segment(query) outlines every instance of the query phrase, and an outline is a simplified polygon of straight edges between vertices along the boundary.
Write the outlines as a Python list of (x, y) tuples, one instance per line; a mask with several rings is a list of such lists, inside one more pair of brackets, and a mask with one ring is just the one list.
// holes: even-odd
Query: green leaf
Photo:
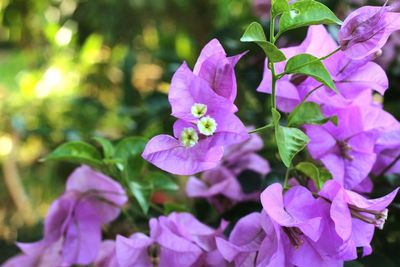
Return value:
[(323, 4), (313, 0), (304, 0), (293, 3), (290, 7), (290, 10), (283, 13), (280, 19), (279, 26), (279, 31), (278, 35), (281, 35), (283, 32), (301, 27), (312, 25), (327, 24), (336, 24), (341, 25), (342, 21), (336, 17), (336, 16), (328, 7)]
[(282, 160), (286, 167), (290, 167), (292, 161), (296, 154), (303, 150), (309, 141), (309, 139), (306, 134), (301, 131), (300, 129), (288, 127), (280, 126), (279, 123), (281, 115), (276, 109), (272, 109), (273, 121), (275, 125), (275, 136), (278, 148), (279, 153)]
[(161, 172), (153, 172), (148, 175), (147, 179), (152, 185), (155, 191), (156, 190), (175, 191), (179, 189), (179, 186), (175, 183), (171, 177)]
[(295, 169), (301, 172), (307, 176), (309, 178), (314, 181), (315, 185), (319, 188), (317, 189), (321, 189), (320, 184), (320, 174), (318, 169), (313, 163), (307, 162), (301, 162), (295, 166)]
[(118, 157), (125, 159), (133, 155), (138, 155), (142, 153), (146, 144), (148, 140), (144, 138), (140, 137), (128, 137), (119, 142), (115, 148), (115, 156)]
[(278, 62), (285, 61), (286, 59), (285, 55), (273, 44), (267, 41), (266, 38), (264, 31), (262, 27), (259, 23), (255, 22), (254, 22), (249, 25), (244, 34), (239, 41), (244, 42), (253, 42), (260, 46), (264, 51), (265, 55), (266, 55), (270, 62)]
[(118, 164), (119, 169), (120, 169), (127, 180), (131, 181), (135, 179), (139, 176), (143, 169), (145, 165), (145, 161), (142, 159), (141, 155), (147, 142), (147, 140), (143, 138), (139, 137), (128, 137), (119, 142), (115, 148), (114, 157), (122, 162)]
[(288, 126), (292, 126), (297, 127), (306, 124), (315, 124), (320, 125), (324, 124), (329, 121), (332, 121), (337, 126), (337, 116), (333, 116), (328, 118), (323, 115), (320, 107), (318, 104), (311, 102), (303, 102), (294, 109), (290, 114), (288, 118)]
[(274, 18), (282, 13), (290, 10), (289, 5), (287, 0), (273, 0), (271, 1), (272, 5), (272, 17)]
[(111, 142), (108, 140), (104, 138), (97, 136), (99, 137), (94, 137), (93, 140), (95, 140), (101, 146), (103, 150), (103, 154), (106, 159), (112, 158), (114, 154), (114, 148)]
[(314, 182), (317, 187), (320, 191), (326, 181), (332, 178), (331, 174), (325, 169), (321, 167), (321, 168), (318, 167), (312, 163), (308, 162), (301, 162), (295, 166), (295, 169), (301, 172), (307, 176), (309, 178), (314, 181)]
[(172, 212), (187, 212), (190, 210), (186, 206), (182, 204), (172, 203), (165, 203), (164, 206), (164, 214), (170, 214)]
[(139, 205), (144, 213), (147, 214), (147, 213), (149, 209), (151, 198), (153, 191), (153, 189), (151, 185), (132, 181), (130, 182), (129, 183), (129, 187), (132, 193), (136, 199), (138, 201)]
[(61, 145), (43, 159), (43, 161), (52, 160), (59, 161), (63, 161), (81, 164), (86, 164), (92, 166), (96, 168), (102, 168), (101, 156), (95, 147), (85, 142), (79, 141), (71, 141), (73, 142), (68, 142)]
[(324, 183), (329, 180), (332, 179), (332, 175), (326, 168), (322, 167), (318, 167), (320, 175), (320, 180), (322, 184), (322, 187)]
[(285, 72), (289, 74), (302, 74), (310, 76), (322, 83), (326, 86), (337, 92), (336, 87), (329, 73), (326, 69), (322, 62), (317, 58), (309, 54), (299, 54), (289, 59), (287, 63), (285, 68)]

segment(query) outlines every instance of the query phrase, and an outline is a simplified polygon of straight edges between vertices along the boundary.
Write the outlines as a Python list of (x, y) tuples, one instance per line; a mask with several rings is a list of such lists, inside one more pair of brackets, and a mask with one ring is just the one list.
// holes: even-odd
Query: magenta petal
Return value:
[(389, 205), (397, 195), (399, 188), (397, 188), (387, 195), (380, 198), (374, 199), (367, 199), (360, 195), (354, 192), (347, 190), (346, 189), (346, 193), (349, 198), (349, 204), (351, 204), (357, 207), (370, 210), (374, 210), (381, 211), (388, 207)]
[[(199, 172), (213, 168), (218, 165), (219, 162), (223, 155), (223, 148), (219, 146), (215, 147), (211, 147), (209, 138), (201, 141), (192, 148), (186, 148), (182, 146), (179, 140), (167, 135), (159, 135), (152, 138), (148, 143), (142, 155), (143, 158), (161, 169), (174, 174), (181, 175), (193, 175)], [(178, 162), (181, 164), (176, 164)]]
[(78, 205), (79, 205), (75, 210), (75, 214), (74, 218), (69, 225), (65, 237), (63, 249), (63, 256), (66, 262), (73, 264), (80, 264), (85, 265), (93, 262), (96, 258), (101, 242), (101, 227), (99, 218), (96, 210), (92, 209), (91, 203), (85, 200), (81, 200)]
[(77, 195), (73, 192), (69, 192), (64, 194), (58, 199), (54, 201), (48, 211), (44, 224), (44, 239), (48, 242), (54, 242), (59, 239), (66, 230), (72, 219), (72, 215), (73, 213)]
[(204, 63), (204, 61), (216, 54), (221, 54), (226, 55), (226, 53), (224, 49), (220, 43), (217, 39), (212, 39), (208, 44), (204, 46), (194, 67), (193, 71), (195, 75), (199, 75), (200, 70)]
[(189, 122), (182, 120), (178, 120), (174, 123), (173, 128), (173, 132), (176, 139), (180, 139), (182, 133), (185, 128), (191, 128), (195, 130), (198, 134), (198, 131), (195, 125)]
[(260, 223), (261, 217), (259, 213), (251, 213), (238, 221), (231, 233), (228, 241), (221, 238), (216, 239), (218, 249), (227, 261), (231, 262), (234, 261), (236, 266), (245, 266), (244, 263), (250, 260), (254, 260), (255, 253), (259, 248), (265, 236)]
[(349, 57), (356, 59), (360, 59), (368, 56), (376, 52), (383, 47), (392, 33), (400, 29), (400, 14), (394, 12), (390, 12), (390, 9), (386, 7), (379, 7), (365, 6), (356, 10), (349, 15), (344, 22), (342, 27), (339, 33), (339, 37), (341, 41), (342, 48)]
[[(284, 206), (283, 189), (281, 184), (276, 183), (271, 185), (264, 190), (261, 195), (261, 201), (263, 208), (270, 217), (280, 225), (288, 227), (301, 226), (304, 222), (302, 218), (298, 218), (293, 216), (288, 212), (286, 210)], [(318, 224), (318, 219), (314, 222), (316, 227)]]
[(211, 146), (224, 146), (241, 143), (249, 139), (249, 135), (246, 128), (239, 118), (233, 114), (227, 113), (228, 114), (218, 113), (209, 114), (216, 120), (217, 124), (217, 129), (212, 138)]
[(117, 260), (116, 255), (116, 245), (114, 240), (106, 240), (101, 243), (101, 244), (99, 252), (95, 261), (93, 264), (96, 267), (120, 267)]
[(348, 206), (346, 202), (346, 195), (345, 195), (343, 190), (339, 190), (336, 196), (333, 200), (331, 205), (331, 209), (330, 211), (331, 217), (335, 223), (335, 228), (337, 233), (344, 241), (350, 238), (352, 231), (352, 221), (350, 212)]
[(153, 219), (150, 220), (150, 233), (152, 239), (158, 243), (161, 247), (160, 262), (160, 266), (190, 266), (199, 259), (202, 253), (201, 249), (193, 243), (186, 239), (177, 235), (168, 228), (166, 224), (167, 222), (167, 218), (160, 217), (159, 220)]
[(313, 158), (318, 159), (328, 152), (336, 145), (336, 141), (335, 139), (327, 130), (320, 126), (309, 125), (307, 126), (306, 127), (306, 132), (310, 140), (309, 144), (307, 146), (308, 149)]
[(22, 267), (20, 266), (29, 267), (36, 267), (37, 265), (37, 257), (22, 254), (18, 254), (18, 255), (11, 258), (2, 264), (2, 267)]
[(119, 215), (120, 207), (127, 202), (127, 196), (122, 186), (111, 178), (86, 166), (81, 166), (72, 173), (68, 179), (66, 191), (79, 192), (89, 192), (86, 197), (93, 198), (93, 209), (97, 209), (99, 216), (102, 220), (102, 223), (107, 223), (115, 219)]
[(342, 157), (335, 154), (327, 154), (320, 159), (323, 163), (324, 165), (329, 171), (332, 175), (333, 179), (334, 179), (343, 185), (344, 184), (345, 170), (345, 161)]
[(357, 97), (360, 91), (364, 90), (373, 89), (382, 95), (384, 94), (389, 85), (389, 81), (385, 72), (379, 65), (373, 62), (369, 62), (360, 68), (355, 72), (347, 77), (342, 81), (340, 81), (336, 84), (341, 94), (347, 98), (353, 99)]
[(129, 267), (151, 267), (153, 266), (148, 255), (148, 250), (149, 246), (153, 243), (153, 240), (145, 235), (140, 233), (135, 233), (130, 238), (126, 238), (122, 236), (118, 235), (116, 241), (116, 253), (118, 262), (120, 266)]
[(172, 80), (168, 97), (172, 108), (172, 115), (177, 118), (192, 122), (198, 120), (191, 114), (191, 107), (196, 103), (204, 104), (207, 105), (207, 113), (220, 112), (228, 113), (237, 111), (237, 109), (231, 101), (215, 93), (206, 81), (194, 75), (190, 69), (188, 68), (186, 64), (183, 64), (175, 73)]

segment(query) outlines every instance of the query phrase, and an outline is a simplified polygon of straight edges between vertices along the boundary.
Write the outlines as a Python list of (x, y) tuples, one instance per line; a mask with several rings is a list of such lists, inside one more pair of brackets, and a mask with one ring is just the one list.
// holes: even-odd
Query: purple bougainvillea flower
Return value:
[(53, 266), (68, 267), (72, 265), (64, 261), (60, 252), (62, 249), (62, 239), (54, 243), (50, 244), (40, 241), (36, 243), (30, 244), (22, 244), (17, 243), (17, 246), (21, 249), (23, 253), (16, 256), (10, 259), (3, 264), (2, 267), (51, 267)]
[[(315, 266), (342, 266), (343, 259), (337, 256), (338, 249), (344, 244), (341, 239), (330, 239), (332, 230), (332, 225), (326, 224), (324, 209), (328, 206), (321, 205), (321, 201), (313, 196), (309, 190), (301, 186), (295, 186), (290, 189), (283, 195), (283, 187), (279, 184), (273, 184), (264, 191), (261, 196), (261, 202), (263, 206), (265, 217), (262, 221), (264, 231), (266, 232), (266, 237), (261, 245), (258, 256), (261, 261), (258, 266), (296, 266), (300, 267)], [(330, 242), (329, 248), (336, 252), (332, 255), (325, 250), (324, 242)]]
[(194, 75), (184, 63), (177, 71), (173, 77), (169, 94), (169, 99), (172, 109), (172, 115), (179, 119), (192, 123), (192, 127), (195, 128), (202, 137), (212, 137), (212, 145), (220, 145), (224, 146), (242, 142), (249, 138), (247, 130), (241, 121), (232, 113), (237, 110), (233, 103), (227, 99), (215, 93), (204, 80)]
[[(159, 135), (150, 140), (143, 153), (143, 158), (160, 168), (171, 173), (181, 175), (192, 175), (205, 170), (210, 169), (216, 166), (221, 158), (223, 153), (223, 147), (229, 145), (242, 142), (249, 138), (247, 130), (239, 118), (233, 114), (237, 109), (230, 100), (215, 93), (210, 87), (207, 82), (192, 73), (184, 63), (177, 71), (173, 78), (169, 94), (169, 98), (172, 108), (172, 115), (179, 119), (174, 125), (174, 137), (166, 135)], [(175, 163), (180, 161), (180, 165)]]
[(400, 173), (400, 123), (396, 126), (391, 129), (385, 133), (378, 139), (376, 144), (375, 151), (378, 155), (377, 160), (374, 166), (372, 172), (376, 175), (380, 175), (383, 171), (386, 174)]
[(218, 236), (216, 239), (218, 249), (225, 259), (229, 262), (233, 262), (237, 266), (254, 266), (254, 262), (256, 261), (256, 256), (262, 243), (266, 236), (265, 232), (262, 227), (262, 223), (263, 218), (260, 213), (252, 213), (240, 219), (236, 224), (230, 235), (228, 241)]
[(316, 126), (310, 125), (305, 127), (307, 134), (310, 138), (308, 149), (313, 158), (321, 161), (332, 174), (334, 179), (343, 185), (347, 189), (353, 189), (366, 179), (372, 168), (376, 160), (375, 145), (379, 137), (387, 130), (398, 122), (388, 113), (379, 108), (371, 106), (350, 106), (343, 109), (325, 109), (325, 115), (330, 116), (337, 115), (339, 123), (337, 127), (330, 122), (322, 126)]
[(349, 15), (344, 22), (339, 32), (339, 38), (342, 49), (348, 57), (356, 59), (362, 59), (379, 51), (385, 44), (392, 33), (396, 31), (400, 30), (400, 14), (391, 8), (386, 6), (382, 7), (365, 6), (356, 10)]
[(117, 257), (120, 265), (126, 267), (151, 267), (153, 262), (157, 262), (159, 267), (180, 266), (184, 267), (217, 266), (225, 266), (225, 262), (217, 250), (215, 239), (218, 236), (222, 236), (222, 232), (226, 225), (223, 223), (219, 229), (215, 230), (201, 223), (192, 215), (188, 213), (171, 213), (168, 217), (162, 216), (156, 219), (150, 219), (150, 237), (139, 233), (132, 235), (129, 239), (118, 235), (117, 242)]
[(372, 251), (370, 244), (373, 236), (375, 227), (382, 229), (387, 218), (388, 214), (387, 207), (393, 200), (397, 194), (399, 187), (386, 196), (376, 199), (369, 200), (354, 192), (344, 189), (337, 181), (331, 180), (326, 182), (323, 188), (318, 194), (326, 201), (330, 202), (330, 216), (334, 222), (335, 226), (335, 230), (342, 239), (347, 241), (348, 246), (353, 251), (354, 259), (356, 256), (356, 247), (363, 247), (363, 255), (369, 255)]
[[(370, 57), (360, 60), (355, 60), (348, 58), (341, 50), (327, 59), (323, 61), (324, 64), (331, 76), (340, 94), (337, 94), (330, 89), (323, 86), (313, 78), (300, 75), (287, 75), (277, 81), (277, 104), (280, 110), (285, 112), (289, 112), (300, 103), (302, 99), (312, 91), (317, 88), (309, 97), (308, 100), (322, 105), (342, 107), (349, 105), (365, 91), (371, 94), (371, 88), (383, 95), (388, 86), (388, 79), (383, 69), (378, 65), (371, 61), (374, 57)], [(335, 50), (338, 46), (333, 39), (322, 25), (309, 27), (308, 33), (306, 39), (298, 46), (282, 49), (286, 56), (288, 58), (301, 53), (307, 53), (319, 57), (325, 56)], [(271, 93), (272, 76), (266, 62), (263, 79), (258, 89), (259, 92)], [(286, 62), (276, 63), (276, 70), (278, 74), (284, 70)]]
[(357, 259), (357, 248), (364, 248), (364, 255), (371, 253), (370, 243), (376, 226), (381, 229), (387, 216), (387, 207), (393, 200), (397, 193), (398, 189), (384, 197), (377, 199), (369, 200), (356, 193), (344, 189), (337, 181), (331, 180), (327, 182), (319, 193), (312, 193), (307, 188), (296, 185), (284, 192), (281, 184), (272, 184), (261, 194), (262, 213), (252, 213), (238, 221), (227, 240), (220, 237), (216, 239), (218, 249), (227, 261), (238, 266), (272, 267), (277, 266), (295, 266), (299, 267), (318, 266), (338, 267), (343, 266), (344, 261)]
[(268, 162), (254, 152), (262, 149), (263, 145), (263, 141), (258, 135), (252, 134), (250, 138), (244, 142), (239, 144), (228, 146), (225, 149), (225, 154), (218, 166), (203, 173), (200, 179), (194, 177), (190, 177), (187, 184), (186, 190), (188, 197), (207, 198), (210, 203), (214, 205), (220, 213), (231, 207), (238, 202), (250, 200), (256, 200), (259, 196), (259, 192), (253, 192), (245, 193), (242, 189), (237, 177), (242, 174), (254, 177), (260, 181), (270, 170)]
[(121, 206), (127, 201), (127, 197), (122, 187), (116, 182), (110, 178), (85, 166), (82, 166), (75, 170), (68, 179), (65, 193), (52, 204), (46, 217), (44, 225), (44, 239), (32, 244), (20, 244), (24, 252), (28, 247), (30, 252), (33, 251), (43, 253), (48, 250), (54, 251), (54, 246), (58, 246), (61, 248), (55, 252), (58, 254), (61, 250), (62, 261), (69, 264), (89, 264), (95, 260), (101, 243), (101, 226), (114, 220), (119, 214)]
[(246, 52), (232, 57), (227, 57), (224, 49), (217, 39), (213, 39), (203, 48), (197, 62), (194, 67), (193, 73), (208, 83), (210, 87), (219, 95), (229, 100), (233, 103), (236, 97), (237, 91), (237, 86), (234, 68), (237, 63)]

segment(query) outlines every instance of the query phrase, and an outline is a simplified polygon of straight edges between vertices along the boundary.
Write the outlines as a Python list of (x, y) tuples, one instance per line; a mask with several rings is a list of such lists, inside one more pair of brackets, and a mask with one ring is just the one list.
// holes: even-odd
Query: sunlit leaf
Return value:
[(287, 63), (285, 68), (285, 72), (291, 74), (302, 74), (310, 76), (322, 83), (326, 86), (337, 92), (336, 87), (329, 73), (326, 69), (322, 62), (316, 57), (309, 54), (299, 54), (289, 59)]
[(241, 38), (240, 40), (243, 42), (253, 42), (260, 46), (263, 49), (266, 56), (268, 58), (270, 62), (280, 62), (286, 60), (286, 58), (284, 54), (273, 44), (267, 41), (266, 38), (264, 31), (262, 27), (259, 23), (255, 22), (254, 22), (249, 25), (244, 34)]
[(272, 7), (272, 16), (275, 17), (289, 10), (289, 5), (287, 0), (273, 0), (271, 1)]
[(117, 144), (115, 148), (115, 152), (114, 154), (115, 158), (122, 160), (123, 164), (122, 165), (122, 171), (123, 173), (129, 181), (136, 179), (140, 174), (143, 168), (145, 163), (141, 156), (141, 155), (147, 142), (147, 139), (139, 137), (129, 137), (124, 139)]
[(81, 164), (86, 164), (92, 166), (96, 168), (102, 168), (101, 156), (99, 152), (95, 147), (85, 142), (79, 141), (73, 141), (71, 142), (65, 143), (61, 145), (43, 159), (45, 161), (50, 160), (63, 161)]
[(285, 166), (290, 167), (292, 161), (296, 154), (303, 150), (309, 141), (309, 139), (306, 134), (299, 129), (296, 128), (286, 127), (279, 125), (280, 117), (280, 113), (276, 109), (272, 109), (273, 121), (275, 125), (275, 136), (280, 156)]
[(114, 153), (114, 148), (111, 142), (108, 140), (104, 138), (100, 137), (94, 137), (93, 139), (99, 144), (100, 144), (103, 150), (104, 157), (108, 159), (109, 158), (113, 157)]
[(317, 166), (310, 162), (301, 162), (295, 166), (295, 169), (301, 172), (309, 178), (314, 181), (314, 182), (318, 189), (319, 190), (323, 187), (324, 183), (332, 177), (331, 175), (326, 169), (317, 167)]
[(153, 190), (152, 186), (148, 183), (141, 183), (133, 181), (129, 182), (129, 187), (132, 193), (136, 199), (138, 201), (139, 205), (144, 213), (147, 214), (148, 210), (149, 210), (151, 198), (153, 191)]
[(283, 13), (280, 19), (279, 26), (279, 35), (283, 32), (301, 27), (312, 25), (327, 24), (340, 24), (342, 23), (330, 9), (323, 4), (313, 0), (304, 0), (302, 1), (298, 1), (290, 5), (290, 10)]
[(151, 172), (146, 178), (153, 186), (154, 190), (156, 190), (175, 191), (179, 189), (179, 187), (173, 180), (170, 176), (161, 172)]
[(312, 102), (304, 102), (297, 106), (290, 114), (288, 118), (288, 126), (293, 126), (297, 127), (306, 124), (315, 124), (320, 125), (324, 124), (329, 121), (331, 121), (335, 124), (337, 124), (337, 116), (327, 118), (322, 114), (320, 105)]

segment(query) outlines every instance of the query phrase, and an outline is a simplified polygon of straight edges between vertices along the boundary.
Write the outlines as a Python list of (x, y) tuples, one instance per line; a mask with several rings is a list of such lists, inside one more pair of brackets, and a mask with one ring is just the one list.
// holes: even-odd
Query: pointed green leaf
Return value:
[(108, 140), (104, 138), (100, 137), (94, 137), (93, 139), (101, 146), (103, 150), (103, 154), (106, 159), (112, 158), (114, 154), (114, 148), (111, 142)]
[(264, 51), (265, 55), (266, 55), (270, 62), (278, 62), (285, 61), (286, 59), (285, 55), (273, 44), (267, 41), (266, 38), (264, 31), (262, 27), (259, 23), (255, 22), (254, 22), (249, 25), (244, 34), (241, 38), (241, 42), (253, 42), (260, 46)]
[(139, 176), (145, 165), (145, 161), (142, 159), (141, 155), (147, 142), (147, 140), (143, 138), (139, 137), (128, 137), (119, 142), (115, 148), (114, 158), (121, 160), (122, 164), (118, 164), (119, 168), (122, 172), (126, 179), (130, 181), (135, 180)]
[(280, 113), (276, 109), (272, 109), (273, 120), (275, 125), (275, 136), (278, 148), (279, 153), (282, 160), (286, 167), (290, 167), (292, 161), (296, 154), (303, 150), (309, 141), (309, 139), (307, 135), (299, 129), (295, 128), (280, 126), (279, 123), (280, 117)]
[(148, 140), (144, 138), (140, 137), (128, 137), (119, 142), (115, 148), (115, 156), (118, 157), (122, 158), (126, 158), (133, 155), (138, 155), (142, 153), (146, 144)]
[(149, 210), (151, 198), (153, 191), (153, 189), (150, 184), (146, 184), (133, 181), (129, 183), (129, 187), (132, 193), (136, 199), (138, 201), (139, 205), (144, 213), (147, 214), (148, 210)]
[(273, 18), (274, 18), (282, 13), (290, 10), (289, 5), (287, 0), (273, 0), (271, 1), (272, 7), (272, 14)]
[(336, 15), (327, 7), (323, 4), (313, 0), (304, 0), (293, 3), (290, 7), (290, 10), (283, 13), (280, 19), (279, 26), (279, 35), (286, 31), (294, 29), (301, 27), (312, 25), (327, 24), (336, 24), (341, 25), (342, 21), (336, 17)]
[(61, 145), (43, 159), (45, 161), (50, 160), (63, 161), (81, 164), (86, 164), (92, 166), (96, 168), (102, 168), (101, 156), (95, 147), (85, 142), (79, 141), (71, 141), (73, 142), (68, 142)]
[(323, 115), (321, 111), (321, 107), (317, 104), (312, 102), (303, 102), (294, 109), (290, 114), (288, 118), (288, 126), (292, 126), (297, 127), (306, 124), (315, 124), (320, 125), (324, 124), (329, 121), (331, 121), (335, 124), (337, 124), (337, 116), (333, 116), (328, 118)]
[(173, 203), (165, 203), (164, 206), (164, 214), (168, 215), (169, 214), (172, 212), (187, 212), (189, 211), (188, 207), (183, 204)]
[(322, 83), (326, 86), (337, 92), (336, 87), (329, 73), (326, 69), (322, 62), (317, 58), (309, 54), (299, 54), (289, 59), (287, 63), (285, 68), (285, 72), (289, 74), (302, 74), (310, 76)]
[(175, 183), (171, 177), (161, 172), (153, 172), (148, 175), (146, 179), (150, 182), (155, 190), (175, 191), (179, 189), (179, 186)]
[(321, 167), (317, 167), (317, 166), (310, 162), (302, 162), (298, 164), (297, 164), (295, 168), (297, 170), (301, 172), (309, 178), (314, 181), (314, 182), (317, 187), (320, 191), (326, 181), (332, 178), (331, 174), (325, 169)]
[(309, 178), (314, 181), (315, 185), (320, 189), (320, 174), (318, 169), (313, 163), (307, 162), (301, 162), (295, 166), (295, 169), (301, 172), (307, 176)]

